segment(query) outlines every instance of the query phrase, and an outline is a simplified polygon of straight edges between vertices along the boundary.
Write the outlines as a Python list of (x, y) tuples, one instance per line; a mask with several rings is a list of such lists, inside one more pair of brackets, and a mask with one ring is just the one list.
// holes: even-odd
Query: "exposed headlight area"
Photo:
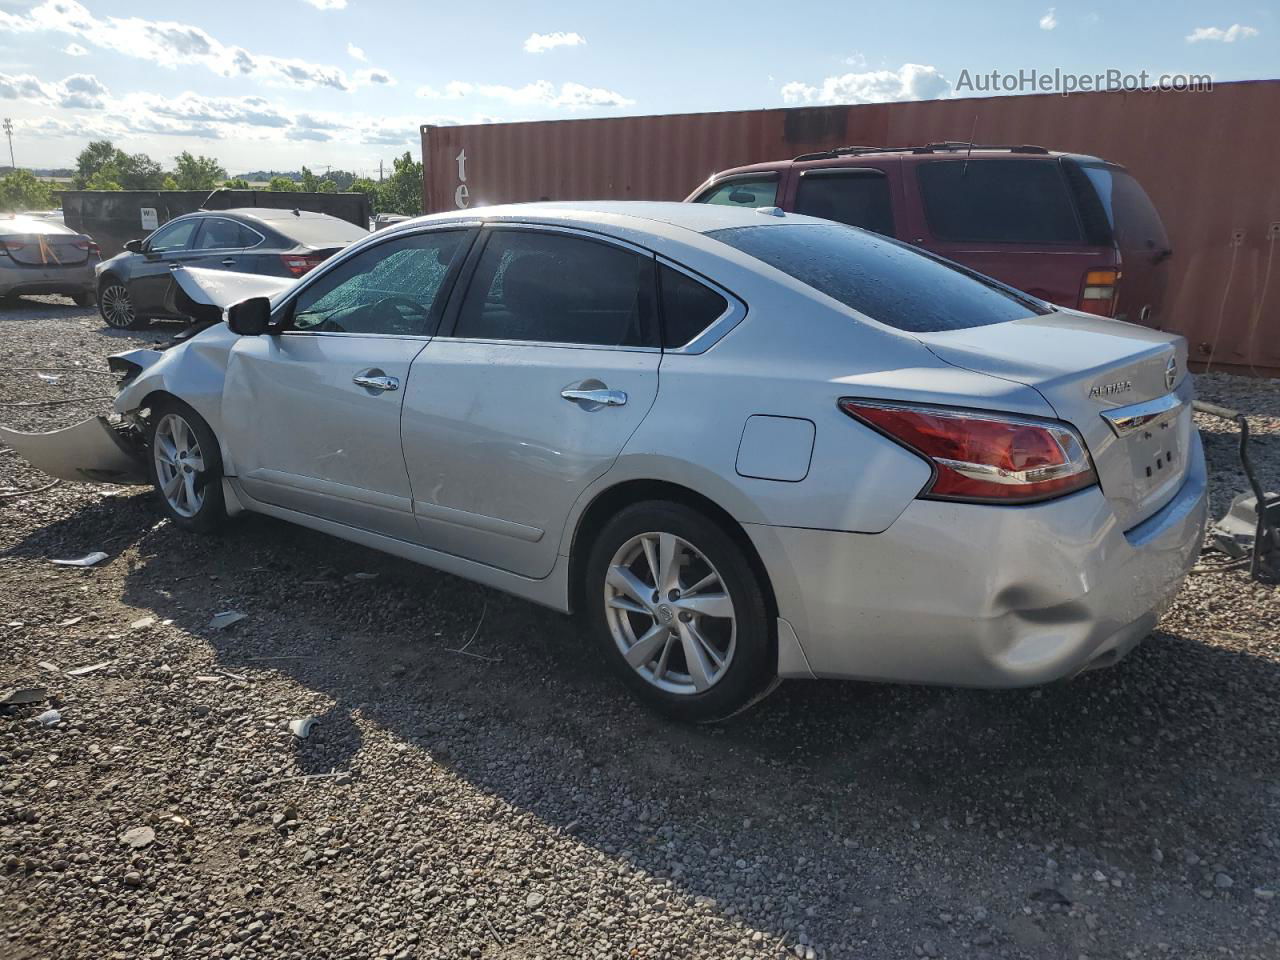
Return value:
[(1002, 504), (1023, 504), (1041, 501), (1072, 493), (1097, 483), (1097, 476), (1081, 437), (1067, 424), (972, 411), (844, 398), (838, 402), (842, 411), (930, 461), (934, 471), (931, 481), (920, 493), (919, 498)]

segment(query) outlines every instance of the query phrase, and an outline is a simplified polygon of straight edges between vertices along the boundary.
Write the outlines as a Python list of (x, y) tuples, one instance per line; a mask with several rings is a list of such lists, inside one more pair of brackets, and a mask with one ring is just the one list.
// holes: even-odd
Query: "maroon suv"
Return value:
[(713, 176), (687, 199), (691, 202), (770, 207), (851, 224), (914, 244), (1051, 302), (1122, 320), (1158, 325), (1171, 248), (1160, 217), (1140, 184), (1123, 167), (1094, 157), (1053, 152), (1037, 146), (984, 146), (950, 142), (903, 148), (849, 147), (731, 169)]

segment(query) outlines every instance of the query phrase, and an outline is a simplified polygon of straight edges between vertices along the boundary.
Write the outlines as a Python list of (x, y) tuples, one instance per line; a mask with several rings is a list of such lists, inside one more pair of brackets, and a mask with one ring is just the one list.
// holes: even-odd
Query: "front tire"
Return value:
[(775, 643), (762, 581), (741, 546), (720, 525), (690, 507), (675, 502), (649, 501), (624, 508), (603, 528), (592, 546), (585, 570), (586, 611), (590, 629), (614, 670), (641, 700), (675, 719), (703, 722), (722, 719), (744, 708), (762, 694), (775, 676)]
[(113, 329), (122, 330), (138, 329), (146, 326), (148, 321), (138, 316), (126, 285), (113, 277), (105, 281), (100, 287), (97, 298), (100, 315), (106, 324)]
[(188, 405), (175, 399), (155, 404), (152, 410), (147, 433), (147, 446), (150, 475), (164, 513), (177, 525), (188, 530), (205, 533), (214, 531), (226, 521), (226, 514), (222, 486), (222, 466), (217, 441), (207, 423)]

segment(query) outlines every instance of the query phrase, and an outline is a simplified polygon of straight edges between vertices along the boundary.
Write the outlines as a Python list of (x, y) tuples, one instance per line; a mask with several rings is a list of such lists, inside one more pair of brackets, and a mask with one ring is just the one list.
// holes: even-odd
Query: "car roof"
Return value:
[(530, 222), (552, 225), (595, 227), (615, 227), (661, 234), (684, 231), (702, 234), (734, 227), (808, 224), (828, 224), (826, 220), (780, 211), (777, 207), (746, 208), (724, 205), (647, 201), (581, 201), (569, 202), (541, 201), (473, 208), (419, 217), (379, 231), (382, 235), (409, 230), (428, 223), (492, 221)]
[(954, 159), (981, 160), (994, 158), (1015, 159), (1071, 158), (1078, 161), (1093, 163), (1106, 162), (1095, 156), (1076, 153), (1056, 151), (1033, 145), (970, 145), (962, 143), (938, 143), (915, 147), (895, 147), (851, 146), (804, 154), (793, 158), (759, 162), (718, 171), (704, 182), (703, 187), (731, 176), (758, 173), (775, 173), (793, 167), (835, 167), (856, 166), (865, 162), (893, 158), (909, 163), (929, 162), (940, 159)]
[(285, 221), (296, 222), (300, 220), (329, 220), (340, 219), (327, 214), (291, 208), (247, 207), (249, 208), (233, 208), (222, 210), (199, 210), (194, 213), (205, 215), (227, 215), (246, 218), (268, 223)]
[(63, 235), (76, 235), (76, 231), (71, 229), (60, 223), (42, 218), (17, 215), (0, 215), (0, 235), (30, 234)]

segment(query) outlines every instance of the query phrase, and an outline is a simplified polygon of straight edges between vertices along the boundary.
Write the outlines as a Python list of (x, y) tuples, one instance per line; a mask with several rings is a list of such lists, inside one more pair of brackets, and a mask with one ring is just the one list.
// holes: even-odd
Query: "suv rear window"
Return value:
[(738, 206), (753, 208), (764, 206), (773, 206), (776, 202), (778, 179), (776, 175), (764, 175), (757, 178), (748, 178), (736, 179), (717, 185), (701, 195), (695, 202), (719, 205)]
[(967, 160), (961, 159), (921, 162), (918, 167), (918, 177), (927, 219), (935, 238), (942, 241), (1041, 244), (1084, 242), (1071, 193), (1056, 159), (994, 158), (984, 157)]
[(839, 224), (779, 224), (766, 226), (739, 227), (710, 231), (707, 235), (756, 258), (877, 321), (908, 332), (933, 332), (962, 329), (1009, 321), (1047, 312), (1030, 301), (901, 243)]
[(1120, 246), (1125, 249), (1166, 250), (1170, 246), (1167, 234), (1158, 212), (1143, 188), (1127, 170), (1114, 165), (1099, 163), (1081, 163), (1081, 167), (1096, 190)]
[(841, 171), (807, 171), (800, 176), (795, 203), (795, 212), (864, 228), (888, 236), (895, 235), (887, 176), (877, 171)]

